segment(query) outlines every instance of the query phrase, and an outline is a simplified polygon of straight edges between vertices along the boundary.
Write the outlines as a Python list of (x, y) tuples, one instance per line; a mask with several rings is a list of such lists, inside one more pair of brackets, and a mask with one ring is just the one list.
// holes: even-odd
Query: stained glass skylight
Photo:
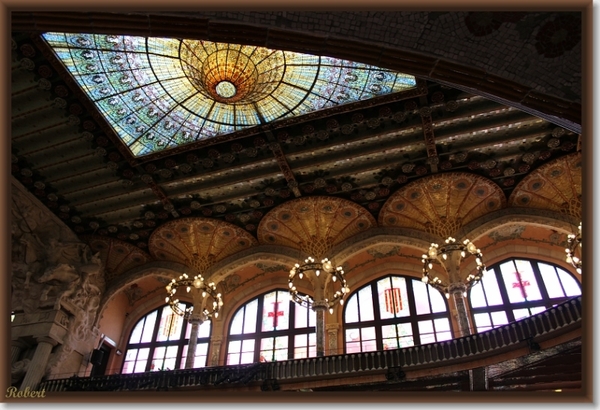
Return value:
[(397, 92), (415, 87), (416, 81), (412, 76), (365, 64), (323, 56), (317, 56), (253, 46), (167, 38), (61, 33), (45, 33), (43, 37), (132, 154), (138, 157), (197, 141), (317, 110)]

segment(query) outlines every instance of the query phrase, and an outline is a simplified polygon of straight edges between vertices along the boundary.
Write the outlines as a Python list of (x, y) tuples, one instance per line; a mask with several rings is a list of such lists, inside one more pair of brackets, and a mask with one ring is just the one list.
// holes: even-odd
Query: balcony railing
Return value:
[(263, 390), (275, 390), (279, 388), (278, 382), (290, 382), (333, 377), (347, 377), (394, 371), (447, 365), (478, 359), (522, 346), (535, 346), (539, 340), (552, 333), (581, 325), (582, 315), (581, 297), (578, 297), (536, 315), (478, 334), (436, 343), (392, 350), (336, 355), (322, 357), (242, 365), (199, 368), (121, 375), (95, 376), (82, 378), (76, 377), (43, 381), (38, 388), (48, 391), (90, 391), (161, 390), (221, 386), (260, 384)]

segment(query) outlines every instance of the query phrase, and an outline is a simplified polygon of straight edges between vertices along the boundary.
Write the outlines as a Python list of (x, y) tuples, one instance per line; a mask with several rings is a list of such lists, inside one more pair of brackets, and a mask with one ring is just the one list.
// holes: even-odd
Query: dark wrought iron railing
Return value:
[(536, 347), (539, 340), (556, 332), (582, 324), (582, 308), (581, 297), (577, 297), (541, 313), (482, 333), (441, 342), (393, 350), (327, 356), (322, 357), (232, 366), (223, 366), (121, 375), (82, 377), (76, 377), (43, 381), (38, 388), (48, 391), (86, 391), (161, 390), (195, 388), (206, 386), (211, 386), (260, 383), (263, 390), (275, 390), (279, 388), (278, 382), (299, 381), (313, 378), (346, 377), (357, 375), (367, 375), (374, 372), (378, 373), (445, 365), (478, 359), (522, 346)]

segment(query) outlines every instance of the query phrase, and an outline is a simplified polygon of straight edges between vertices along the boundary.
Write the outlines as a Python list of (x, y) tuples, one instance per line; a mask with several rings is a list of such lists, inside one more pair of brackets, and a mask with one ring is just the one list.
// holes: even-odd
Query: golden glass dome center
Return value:
[(229, 81), (225, 80), (218, 83), (215, 88), (216, 93), (220, 96), (224, 98), (231, 98), (235, 96), (237, 91), (235, 85)]
[(213, 100), (225, 103), (255, 103), (265, 98), (278, 86), (283, 77), (285, 69), (284, 52), (249, 46), (232, 47), (231, 45), (193, 40), (183, 40), (181, 50), (181, 64), (184, 72), (192, 84), (200, 93)]

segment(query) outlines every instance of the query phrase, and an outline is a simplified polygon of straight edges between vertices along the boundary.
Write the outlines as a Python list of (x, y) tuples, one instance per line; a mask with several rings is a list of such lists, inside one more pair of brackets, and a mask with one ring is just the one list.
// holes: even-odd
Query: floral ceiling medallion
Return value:
[(374, 66), (325, 56), (317, 56), (260, 47), (184, 39), (72, 33), (46, 33), (42, 36), (134, 157), (139, 157), (195, 142), (327, 108), (406, 90), (417, 86), (414, 77)]

